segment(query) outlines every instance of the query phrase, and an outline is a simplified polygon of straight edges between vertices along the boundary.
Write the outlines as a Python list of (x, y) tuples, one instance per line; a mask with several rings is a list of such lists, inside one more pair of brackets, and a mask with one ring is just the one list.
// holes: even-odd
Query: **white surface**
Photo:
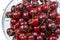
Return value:
[(0, 0), (0, 40), (7, 40), (3, 32), (2, 27), (2, 17), (4, 10), (2, 9), (5, 9), (8, 4), (11, 0)]

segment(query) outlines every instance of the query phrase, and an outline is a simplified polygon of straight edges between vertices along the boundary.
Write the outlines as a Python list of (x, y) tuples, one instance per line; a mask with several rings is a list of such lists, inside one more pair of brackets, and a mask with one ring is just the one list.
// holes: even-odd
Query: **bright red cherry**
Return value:
[(37, 32), (40, 30), (40, 27), (34, 27), (34, 31)]
[(20, 12), (17, 12), (13, 13), (13, 18), (16, 19), (20, 18), (21, 17), (21, 13)]
[(44, 4), (42, 8), (43, 11), (48, 11), (50, 8), (48, 4)]
[(41, 6), (37, 6), (36, 8), (38, 12), (42, 12)]
[(39, 24), (38, 19), (33, 19), (32, 22), (33, 27), (34, 26), (38, 26)]
[(60, 17), (59, 13), (56, 17), (57, 24), (58, 23), (60, 23)]

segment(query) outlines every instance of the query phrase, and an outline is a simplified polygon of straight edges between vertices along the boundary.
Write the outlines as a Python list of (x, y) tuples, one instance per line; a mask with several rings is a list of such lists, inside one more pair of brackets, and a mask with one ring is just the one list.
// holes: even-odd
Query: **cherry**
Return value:
[(14, 36), (12, 40), (19, 40), (19, 38), (15, 36)]
[(38, 5), (38, 1), (32, 1), (32, 3), (33, 7), (39, 6)]
[(34, 34), (33, 36), (32, 34), (28, 36), (28, 40), (35, 40)]
[(14, 29), (10, 28), (7, 29), (7, 33), (9, 36), (13, 36), (15, 34)]
[(46, 22), (47, 26), (48, 24), (53, 22), (53, 20), (49, 19), (47, 19)]
[(50, 8), (48, 4), (44, 4), (42, 8), (43, 11), (48, 11)]
[(20, 3), (17, 5), (20, 10), (23, 8), (23, 4), (21, 3)]
[(46, 24), (45, 23), (40, 26), (41, 30), (41, 31), (45, 31), (46, 29)]
[(46, 34), (44, 32), (40, 32), (40, 34), (44, 39), (46, 36)]
[(18, 28), (19, 28), (20, 25), (18, 21), (15, 25), (17, 29)]
[(6, 16), (12, 18), (12, 12), (8, 12), (7, 11)]
[(37, 32), (41, 29), (38, 27), (34, 27), (34, 31)]
[(30, 15), (34, 15), (38, 13), (37, 12), (36, 8), (31, 8), (30, 11)]
[(41, 6), (37, 6), (36, 8), (38, 12), (42, 12)]
[(60, 23), (60, 17), (59, 13), (56, 17), (57, 24), (58, 23)]
[(29, 17), (28, 11), (24, 11), (23, 13), (23, 17), (25, 20), (30, 18)]
[(15, 19), (11, 19), (11, 21), (10, 21), (12, 25), (16, 24), (16, 20)]
[(27, 22), (25, 21), (21, 22), (20, 21), (20, 25), (27, 25)]
[(14, 12), (15, 12), (16, 8), (16, 6), (14, 4), (11, 8), (11, 11)]
[(19, 21), (19, 23), (22, 22), (26, 21), (22, 18), (20, 18)]
[(55, 30), (55, 34), (60, 35), (60, 28), (58, 28)]
[(54, 31), (57, 27), (55, 23), (49, 23), (47, 27), (48, 30)]
[(13, 13), (13, 18), (16, 19), (20, 18), (21, 17), (21, 13), (20, 12), (17, 12)]
[(27, 32), (28, 26), (29, 25), (22, 25), (21, 24), (20, 29), (22, 32)]
[(58, 3), (54, 1), (52, 2), (51, 3), (51, 7), (52, 9), (56, 9), (58, 7)]
[(27, 36), (24, 34), (20, 34), (19, 36), (19, 40), (27, 40)]
[(45, 20), (47, 19), (47, 15), (44, 13), (42, 13), (39, 15), (39, 19), (40, 21)]
[(40, 35), (38, 35), (37, 38), (37, 40), (43, 40), (43, 37)]
[(49, 18), (55, 18), (57, 13), (53, 11), (54, 12), (50, 12), (49, 16), (51, 17)]
[(56, 40), (57, 39), (55, 35), (51, 35), (51, 37), (50, 35), (48, 40)]
[(38, 20), (39, 19), (33, 19), (32, 22), (33, 27), (34, 26), (38, 26), (39, 25)]
[(33, 32), (33, 34), (36, 38), (37, 34), (38, 36), (37, 32)]

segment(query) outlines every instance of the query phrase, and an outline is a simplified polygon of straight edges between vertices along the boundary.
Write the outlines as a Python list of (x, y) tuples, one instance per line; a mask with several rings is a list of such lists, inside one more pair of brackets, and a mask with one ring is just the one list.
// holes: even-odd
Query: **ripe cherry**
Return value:
[(49, 16), (51, 17), (49, 18), (55, 18), (57, 13), (53, 11), (54, 12), (50, 12)]
[(17, 12), (13, 13), (13, 18), (16, 19), (20, 18), (21, 17), (21, 13), (20, 12)]
[(56, 17), (57, 24), (58, 23), (60, 23), (60, 17), (59, 13)]
[(36, 8), (38, 12), (42, 12), (41, 6), (37, 6)]
[(40, 27), (34, 27), (34, 31), (37, 32), (40, 30)]
[(50, 8), (48, 4), (44, 4), (42, 8), (43, 11), (48, 11)]

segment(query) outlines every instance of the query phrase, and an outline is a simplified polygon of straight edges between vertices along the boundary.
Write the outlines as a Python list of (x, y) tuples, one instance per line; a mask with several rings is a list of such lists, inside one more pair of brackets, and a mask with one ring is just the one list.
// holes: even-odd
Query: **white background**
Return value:
[(0, 40), (7, 40), (7, 39), (4, 34), (2, 28), (2, 17), (4, 10), (8, 4), (11, 0), (0, 0)]

